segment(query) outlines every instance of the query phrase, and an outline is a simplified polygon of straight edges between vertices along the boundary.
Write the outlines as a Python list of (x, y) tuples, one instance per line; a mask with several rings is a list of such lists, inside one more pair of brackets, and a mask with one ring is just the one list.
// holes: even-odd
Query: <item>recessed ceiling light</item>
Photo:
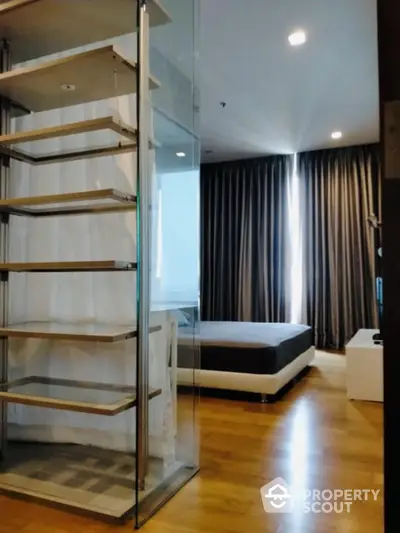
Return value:
[(336, 139), (335, 140), (342, 138), (342, 132), (338, 131), (333, 131), (331, 135), (332, 139)]
[(61, 87), (62, 90), (65, 91), (75, 91), (76, 88), (75, 85), (71, 84), (62, 84)]
[(186, 154), (183, 152), (178, 152), (177, 151), (176, 156), (180, 158), (186, 157)]
[(306, 34), (303, 30), (299, 30), (295, 32), (291, 34), (290, 34), (288, 38), (290, 45), (294, 46), (298, 46), (303, 44), (306, 42), (307, 38)]

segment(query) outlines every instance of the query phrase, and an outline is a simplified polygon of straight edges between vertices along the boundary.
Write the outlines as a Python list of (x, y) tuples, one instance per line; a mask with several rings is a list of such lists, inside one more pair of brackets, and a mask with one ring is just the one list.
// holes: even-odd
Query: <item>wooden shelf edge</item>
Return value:
[[(0, 385), (0, 402), (15, 403), (25, 405), (41, 407), (59, 410), (63, 410), (108, 416), (114, 416), (135, 406), (136, 404), (136, 389), (132, 387), (89, 382), (50, 378), (44, 378), (36, 376), (31, 376)], [(127, 396), (115, 402), (105, 404), (73, 400), (64, 400), (42, 396), (31, 395), (14, 392), (5, 391), (4, 389), (11, 389), (30, 384), (68, 387), (78, 389), (86, 389), (97, 390), (100, 392), (119, 392)], [(149, 400), (161, 394), (161, 389), (150, 389), (149, 394)]]
[[(110, 189), (99, 189), (79, 192), (37, 196), (12, 198), (4, 200), (0, 200), (0, 212), (18, 216), (23, 216), (36, 218), (85, 214), (95, 214), (131, 211), (137, 209), (137, 200), (136, 196), (122, 192), (118, 190), (109, 188)], [(71, 205), (72, 203), (85, 202), (94, 202), (94, 203), (79, 205)], [(115, 203), (100, 203), (111, 199)]]
[(130, 140), (137, 140), (137, 131), (112, 115), (104, 117), (97, 118), (60, 125), (33, 130), (9, 134), (0, 136), (0, 145), (6, 147), (10, 145), (45, 140), (67, 136), (109, 129)]
[[(137, 337), (137, 330), (127, 326), (112, 326), (99, 325), (107, 328), (106, 332), (96, 332), (90, 330), (94, 326), (98, 326), (98, 324), (87, 324), (87, 327), (90, 331), (84, 331), (84, 326), (78, 324), (78, 328), (73, 323), (69, 324), (50, 322), (27, 322), (23, 323), (10, 324), (9, 326), (0, 327), (0, 338), (51, 339), (58, 340), (92, 342), (112, 343), (131, 339)], [(151, 326), (148, 333), (154, 333), (162, 330), (162, 326)], [(57, 326), (64, 329), (56, 330)], [(53, 325), (53, 329), (48, 328)]]
[[(104, 117), (67, 124), (59, 126), (0, 136), (0, 153), (7, 155), (13, 159), (33, 165), (39, 165), (79, 160), (97, 157), (114, 155), (132, 152), (137, 150), (137, 131), (128, 125), (112, 116)], [(90, 148), (47, 155), (36, 156), (8, 147), (12, 145), (27, 142), (32, 142), (71, 135), (86, 133), (96, 131), (107, 130), (111, 130), (132, 142), (125, 143), (121, 142), (110, 146)], [(159, 146), (157, 142), (149, 139), (149, 149), (153, 149)]]
[(60, 261), (58, 262), (14, 262), (0, 263), (0, 271), (11, 272), (30, 272), (34, 273), (57, 272), (90, 272), (123, 271), (133, 271), (137, 269), (137, 263), (133, 262), (113, 261)]

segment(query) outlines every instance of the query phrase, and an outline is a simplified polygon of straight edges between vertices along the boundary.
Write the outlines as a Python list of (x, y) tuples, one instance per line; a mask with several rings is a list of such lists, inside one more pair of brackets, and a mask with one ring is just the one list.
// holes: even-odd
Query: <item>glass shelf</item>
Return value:
[[(4, 96), (27, 110), (34, 112), (41, 112), (124, 95), (137, 93), (137, 67), (135, 63), (131, 63), (119, 55), (111, 45), (43, 63), (38, 66), (18, 68), (0, 75), (0, 95)], [(150, 89), (158, 88), (159, 84), (154, 78), (150, 76)], [(93, 84), (93, 72), (97, 81)]]
[[(79, 341), (116, 342), (138, 336), (136, 330), (128, 326), (110, 325), (93, 323), (85, 324), (62, 323), (56, 322), (42, 322), (41, 321), (12, 324), (8, 326), (0, 327), (0, 337), (19, 338), (28, 338), (51, 339)], [(151, 333), (156, 332), (161, 330), (161, 326), (154, 326), (149, 328)]]
[(0, 263), (0, 271), (15, 272), (30, 272), (34, 273), (47, 272), (88, 272), (127, 271), (137, 270), (137, 263), (118, 261), (112, 261), (82, 261), (38, 262), (30, 262)]
[(19, 216), (35, 217), (40, 218), (54, 216), (60, 216), (86, 214), (94, 214), (127, 211), (135, 210), (137, 205), (136, 196), (131, 195), (112, 189), (101, 189), (96, 190), (72, 193), (31, 197), (23, 197), (4, 200), (0, 200), (0, 212), (7, 213)]
[[(0, 2), (0, 32), (3, 39), (8, 39), (12, 43), (13, 57), (14, 62), (22, 62), (48, 55), (58, 52), (71, 49), (130, 33), (137, 27), (136, 12), (136, 2), (129, 0), (99, 0), (57, 1), (57, 9), (54, 9), (54, 0), (11, 0)], [(171, 21), (170, 17), (158, 0), (150, 0), (149, 5), (150, 26), (163, 25)]]
[[(5, 384), (0, 386), (0, 401), (40, 407), (110, 416), (116, 415), (136, 405), (136, 389), (132, 387), (59, 379), (31, 376)], [(161, 389), (152, 389), (149, 393), (150, 399), (161, 394)]]
[[(0, 151), (14, 159), (35, 165), (83, 159), (104, 155), (113, 155), (119, 153), (136, 151), (137, 145), (137, 131), (112, 116), (71, 123), (63, 125), (16, 133), (0, 136)], [(37, 151), (36, 143), (41, 147), (41, 141), (50, 141), (61, 137), (69, 137), (68, 149), (64, 152), (57, 152), (53, 154), (48, 154)], [(19, 149), (19, 144), (30, 143), (32, 152), (29, 154)], [(83, 134), (90, 134), (94, 137), (91, 144)], [(106, 130), (110, 130), (104, 138)], [(110, 144), (110, 136), (112, 139)]]

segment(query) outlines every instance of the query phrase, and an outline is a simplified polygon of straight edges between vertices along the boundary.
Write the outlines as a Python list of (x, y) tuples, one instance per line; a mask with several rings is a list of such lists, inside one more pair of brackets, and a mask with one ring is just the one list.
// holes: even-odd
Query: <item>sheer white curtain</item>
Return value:
[(300, 207), (300, 190), (298, 164), (298, 154), (294, 153), (291, 157), (292, 161), (290, 172), (290, 178), (288, 182), (288, 203), (289, 207), (288, 212), (289, 219), (288, 252), (288, 266), (289, 270), (288, 275), (290, 282), (289, 314), (291, 323), (301, 323), (304, 316), (303, 281), (303, 233), (304, 229), (303, 218)]
[[(136, 324), (136, 274), (132, 272), (116, 273), (17, 274), (10, 277), (10, 322), (36, 321), (95, 322), (110, 324)], [(109, 259), (136, 261), (136, 221), (134, 211), (123, 214), (59, 217), (40, 220), (11, 217), (10, 261), (102, 260)], [(10, 379), (34, 375), (119, 384), (135, 385), (135, 340), (110, 344), (12, 340), (10, 344)], [(136, 153), (33, 167), (24, 163), (12, 162), (10, 197), (29, 196), (105, 188), (113, 188), (132, 193), (136, 192)], [(127, 450), (134, 450), (135, 411), (131, 410), (113, 418), (9, 405), (10, 437), (44, 441), (73, 442)], [(150, 356), (151, 386), (163, 387), (163, 395), (150, 403), (150, 452), (170, 456), (173, 450), (173, 437), (168, 422), (172, 419), (167, 363), (171, 331), (166, 314), (158, 313), (153, 319), (164, 325), (162, 332), (150, 336)], [(16, 130), (27, 130), (101, 117), (115, 114), (126, 123), (136, 127), (136, 96), (129, 95), (104, 101), (96, 102), (28, 116), (16, 121)], [(127, 60), (136, 60), (136, 35), (129, 35), (112, 42)], [(66, 137), (45, 142), (45, 153), (72, 148), (71, 140)], [(85, 134), (79, 141), (82, 148), (92, 144), (94, 134)], [(110, 133), (96, 134), (96, 144), (110, 141)], [(37, 149), (32, 143), (21, 147), (29, 151)], [(75, 51), (82, 51), (95, 47), (89, 46)], [(63, 57), (67, 52), (52, 57)], [(92, 82), (96, 84), (96, 71)]]

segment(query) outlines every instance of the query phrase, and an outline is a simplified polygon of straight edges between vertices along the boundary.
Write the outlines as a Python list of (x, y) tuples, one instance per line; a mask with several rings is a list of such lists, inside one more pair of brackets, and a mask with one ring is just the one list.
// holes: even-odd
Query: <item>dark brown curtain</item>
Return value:
[(218, 164), (205, 164), (201, 168), (201, 307), (203, 320), (253, 321), (285, 321), (287, 293), (286, 275), (288, 179), (292, 157), (288, 156), (273, 156), (260, 159)]
[(304, 313), (303, 320), (314, 327), (316, 347), (341, 349), (359, 328), (377, 327), (376, 281), (377, 242), (379, 236), (368, 225), (367, 218), (371, 213), (380, 214), (380, 164), (377, 144), (339, 149), (318, 151), (299, 154), (298, 159), (300, 194), (300, 212), (303, 219), (303, 242), (304, 264), (303, 294)]

